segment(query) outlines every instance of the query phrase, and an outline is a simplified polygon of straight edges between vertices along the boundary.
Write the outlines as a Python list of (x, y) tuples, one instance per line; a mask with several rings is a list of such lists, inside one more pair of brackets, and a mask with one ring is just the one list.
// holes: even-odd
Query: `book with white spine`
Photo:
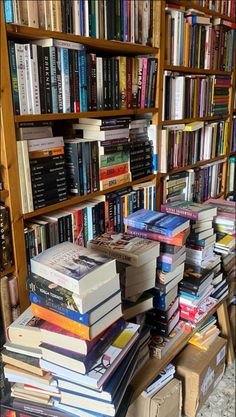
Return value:
[(17, 77), (19, 93), (20, 114), (23, 115), (28, 114), (29, 112), (27, 99), (26, 74), (25, 62), (24, 51), (24, 45), (22, 44), (15, 44), (15, 49), (17, 68)]

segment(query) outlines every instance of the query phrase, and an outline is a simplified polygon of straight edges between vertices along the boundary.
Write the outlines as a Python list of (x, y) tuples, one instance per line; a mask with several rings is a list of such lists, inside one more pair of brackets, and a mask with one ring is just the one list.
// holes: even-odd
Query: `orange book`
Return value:
[(183, 65), (186, 67), (190, 66), (189, 65), (189, 41), (190, 25), (187, 21), (185, 24), (185, 35), (184, 52), (184, 56)]
[(86, 340), (91, 340), (90, 333), (90, 329), (89, 327), (70, 319), (59, 314), (53, 311), (48, 310), (48, 309), (32, 303), (31, 306), (33, 314), (36, 316), (53, 324), (58, 325), (65, 330), (66, 330), (75, 334)]
[(51, 156), (55, 156), (64, 154), (64, 147), (56, 147), (58, 148), (54, 148), (42, 150), (29, 152), (29, 158), (30, 160), (34, 159), (47, 157)]
[(120, 175), (125, 174), (129, 172), (129, 163), (127, 162), (119, 164), (117, 164), (112, 166), (100, 168), (99, 172), (100, 180), (102, 180), (114, 177)]

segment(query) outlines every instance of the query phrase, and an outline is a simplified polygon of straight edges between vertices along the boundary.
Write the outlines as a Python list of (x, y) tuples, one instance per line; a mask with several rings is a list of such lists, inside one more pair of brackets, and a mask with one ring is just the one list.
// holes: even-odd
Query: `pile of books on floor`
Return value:
[(208, 347), (209, 348), (220, 333), (220, 331), (216, 323), (216, 319), (213, 315), (209, 318), (205, 322), (198, 330), (190, 339), (188, 343), (192, 344), (198, 347), (203, 350), (208, 350)]
[[(49, 249), (31, 260), (33, 274), (29, 281), (31, 305), (8, 329), (8, 338), (3, 355), (5, 377), (12, 383), (11, 394), (18, 403), (42, 404), (47, 410), (56, 409), (76, 415), (96, 416), (101, 414), (115, 416), (137, 364), (140, 345), (144, 354), (149, 336), (149, 331), (145, 329), (140, 335), (140, 325), (125, 322), (122, 317), (119, 278), (116, 272), (116, 261), (98, 252), (88, 250), (66, 242)], [(53, 289), (49, 296), (48, 288)]]
[(160, 242), (161, 253), (156, 262), (156, 275), (155, 284), (149, 293), (153, 295), (153, 308), (146, 313), (145, 319), (147, 324), (151, 326), (151, 332), (153, 336), (151, 353), (161, 356), (167, 350), (166, 345), (170, 346), (184, 331), (183, 326), (178, 325), (180, 317), (178, 291), (178, 283), (182, 280), (184, 271), (184, 265), (186, 257), (186, 251), (185, 242), (189, 233), (189, 220), (173, 215), (165, 214), (157, 211), (145, 210), (146, 209), (135, 212), (124, 219), (124, 223), (128, 226), (128, 234), (135, 236), (139, 236)]
[(195, 324), (204, 318), (212, 308), (216, 305), (218, 301), (214, 295), (216, 295), (216, 289), (212, 284), (213, 279), (217, 281), (217, 277), (220, 271), (220, 256), (214, 253), (214, 248), (216, 237), (213, 226), (213, 219), (216, 214), (216, 208), (191, 202), (180, 203), (173, 203), (162, 205), (161, 209), (166, 212), (182, 216), (191, 220), (191, 230), (187, 241), (186, 250), (187, 256), (183, 280), (179, 283), (180, 295), (180, 317)]
[(160, 243), (154, 241), (137, 237), (124, 233), (108, 232), (88, 242), (88, 248), (111, 256), (117, 260), (117, 272), (119, 272), (122, 297), (123, 301), (122, 306), (124, 317), (127, 320), (145, 312), (153, 307), (153, 295), (146, 292), (155, 286), (156, 278), (156, 265), (160, 250)]

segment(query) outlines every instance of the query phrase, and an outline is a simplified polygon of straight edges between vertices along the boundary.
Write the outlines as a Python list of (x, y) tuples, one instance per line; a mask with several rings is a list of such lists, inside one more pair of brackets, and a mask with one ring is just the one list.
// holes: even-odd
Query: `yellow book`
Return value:
[(184, 52), (184, 56), (183, 65), (187, 67), (189, 66), (189, 41), (190, 25), (187, 21), (185, 24), (185, 35)]
[(229, 246), (234, 240), (235, 242), (235, 237), (231, 235), (227, 235), (225, 236), (217, 242), (217, 245), (225, 246)]
[(127, 97), (126, 78), (126, 57), (124, 56), (119, 56), (121, 57), (117, 57), (117, 58), (119, 62), (119, 87), (120, 105), (120, 109), (126, 109), (127, 107)]
[(197, 122), (193, 122), (185, 125), (184, 131), (195, 131), (199, 129), (203, 128), (204, 124), (204, 122), (200, 121), (195, 121)]
[(193, 113), (193, 117), (197, 117), (198, 116), (197, 111), (198, 95), (198, 87), (199, 79), (195, 79), (194, 82), (194, 100)]

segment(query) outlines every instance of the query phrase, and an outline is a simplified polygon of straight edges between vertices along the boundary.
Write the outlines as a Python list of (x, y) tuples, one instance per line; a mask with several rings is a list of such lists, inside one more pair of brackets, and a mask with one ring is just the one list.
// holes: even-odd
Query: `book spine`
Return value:
[(74, 93), (74, 111), (76, 112), (80, 112), (79, 92), (79, 78), (78, 59), (78, 51), (74, 51), (74, 87), (73, 85)]
[(132, 59), (131, 57), (127, 57), (126, 60), (127, 67), (126, 70), (126, 74), (127, 80), (126, 78), (127, 94), (127, 108), (131, 108), (132, 102)]
[(92, 192), (100, 191), (99, 190), (99, 159), (98, 144), (96, 141), (91, 143), (91, 161), (92, 179)]
[(24, 213), (26, 213), (30, 211), (28, 208), (28, 204), (26, 188), (26, 183), (24, 170), (23, 155), (22, 145), (20, 141), (17, 141), (17, 149), (18, 165), (20, 184), (21, 199), (22, 211)]
[(65, 152), (66, 168), (68, 183), (68, 187), (69, 191), (73, 194), (80, 194), (79, 173), (79, 165), (77, 148), (77, 144), (73, 143), (69, 143), (65, 144)]
[(51, 88), (51, 97), (52, 109), (52, 113), (58, 113), (58, 105), (57, 86), (57, 76), (56, 57), (56, 49), (54, 46), (50, 46), (52, 47), (49, 47), (49, 52), (50, 68)]
[(69, 58), (68, 49), (64, 48), (60, 48), (61, 58), (61, 70), (62, 88), (62, 92), (63, 112), (66, 113), (70, 113), (70, 90), (69, 69)]
[(18, 83), (19, 95), (20, 113), (21, 115), (28, 114), (27, 92), (26, 87), (26, 71), (25, 64), (24, 49), (24, 45), (20, 44), (15, 44), (15, 52), (17, 67), (17, 79)]
[(37, 50), (37, 46), (33, 44), (30, 44), (30, 73), (31, 89), (33, 101), (32, 105), (33, 109), (33, 114), (39, 114), (41, 113), (40, 94), (39, 83), (38, 62)]
[(121, 164), (108, 167), (100, 168), (99, 174), (100, 180), (105, 180), (109, 178), (128, 173), (129, 169), (129, 164), (127, 163), (121, 163)]
[(45, 85), (44, 66), (43, 49), (41, 46), (37, 46), (38, 65), (39, 81), (40, 100), (41, 108), (41, 113), (44, 114), (46, 113), (46, 104)]
[(119, 104), (120, 109), (126, 109), (127, 107), (127, 95), (126, 76), (126, 57), (119, 57), (119, 88), (120, 106)]
[(56, 51), (56, 72), (57, 86), (57, 90), (58, 108), (58, 112), (61, 113), (63, 112), (63, 99), (62, 86), (62, 82), (61, 63), (61, 53), (60, 48), (56, 48), (55, 53)]
[(17, 23), (14, 21), (13, 8), (12, 0), (5, 0), (4, 3), (4, 8), (5, 22), (8, 23)]
[(10, 64), (11, 77), (12, 93), (13, 97), (14, 113), (15, 115), (19, 115), (20, 113), (19, 93), (17, 75), (16, 53), (15, 50), (15, 43), (12, 41), (8, 41), (9, 58)]
[(88, 111), (88, 106), (87, 87), (86, 68), (86, 55), (85, 51), (78, 51), (78, 58), (79, 78), (79, 86), (80, 106), (80, 112), (84, 112)]
[(28, 209), (30, 212), (33, 211), (34, 207), (33, 204), (32, 191), (31, 180), (30, 167), (29, 160), (28, 145), (27, 141), (21, 141), (22, 151), (23, 159), (24, 171), (25, 175), (26, 191), (27, 198), (28, 204)]
[(97, 80), (96, 78), (97, 84), (97, 109), (99, 110), (103, 110), (104, 106), (103, 97), (103, 60), (101, 57), (97, 57), (96, 60), (96, 72)]
[(51, 89), (51, 83), (50, 64), (50, 60), (49, 49), (48, 47), (44, 47), (43, 50), (44, 67), (45, 87), (45, 95), (46, 109), (46, 113), (51, 113), (52, 111)]
[(100, 181), (100, 189), (103, 190), (107, 189), (108, 188), (123, 184), (124, 183), (128, 182), (131, 180), (130, 175), (130, 173), (125, 173), (127, 174), (120, 175), (114, 178), (104, 180)]

